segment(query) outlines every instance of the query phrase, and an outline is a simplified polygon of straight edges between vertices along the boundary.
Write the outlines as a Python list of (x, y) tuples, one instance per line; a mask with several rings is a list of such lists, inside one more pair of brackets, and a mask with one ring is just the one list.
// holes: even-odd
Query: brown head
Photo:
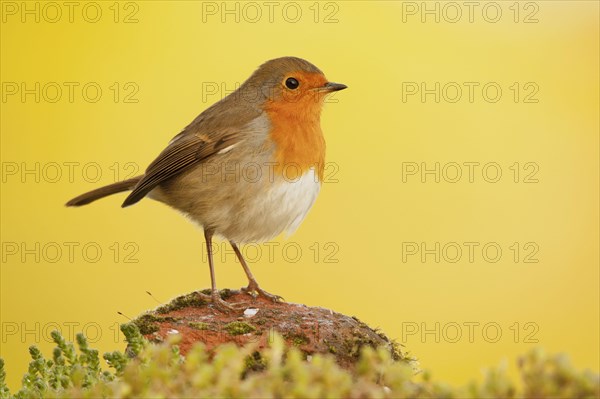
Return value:
[(318, 116), (322, 107), (324, 97), (329, 93), (345, 89), (345, 85), (328, 81), (322, 71), (314, 65), (303, 59), (295, 57), (282, 57), (264, 62), (240, 88), (241, 94), (247, 98), (255, 98), (263, 108), (289, 114), (300, 114)]

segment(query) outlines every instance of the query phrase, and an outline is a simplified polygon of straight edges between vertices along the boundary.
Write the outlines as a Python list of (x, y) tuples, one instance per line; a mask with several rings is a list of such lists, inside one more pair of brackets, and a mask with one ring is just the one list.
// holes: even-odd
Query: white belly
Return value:
[(278, 180), (262, 193), (246, 200), (242, 209), (233, 210), (226, 227), (216, 232), (237, 243), (266, 241), (284, 232), (291, 234), (298, 228), (315, 201), (320, 189), (320, 183), (314, 169), (313, 167), (298, 179), (287, 181), (283, 179)]
[(151, 192), (151, 197), (177, 209), (204, 228), (209, 228), (216, 234), (240, 244), (245, 243), (266, 241), (284, 232), (291, 234), (298, 228), (315, 201), (320, 189), (320, 183), (313, 167), (299, 178), (292, 180), (286, 180), (279, 176), (263, 172), (261, 181), (249, 181), (230, 175), (225, 179), (225, 175), (210, 173), (206, 181), (201, 179), (202, 171), (198, 169), (180, 177), (165, 188), (159, 187)]

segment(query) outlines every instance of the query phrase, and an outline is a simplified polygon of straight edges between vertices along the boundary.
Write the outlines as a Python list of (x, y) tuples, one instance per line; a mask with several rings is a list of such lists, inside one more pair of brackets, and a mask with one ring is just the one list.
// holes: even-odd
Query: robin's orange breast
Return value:
[(296, 179), (304, 175), (313, 167), (321, 183), (323, 178), (326, 145), (320, 125), (320, 115), (323, 99), (312, 96), (305, 96), (298, 99), (287, 101), (273, 101), (266, 104), (265, 108), (271, 123), (270, 137), (275, 145), (275, 172), (281, 175), (288, 180)]
[(323, 181), (323, 173), (325, 166), (325, 141), (321, 127), (321, 114), (325, 93), (314, 89), (323, 86), (327, 81), (322, 73), (296, 71), (289, 75), (299, 78), (303, 83), (297, 90), (289, 91), (284, 90), (281, 95), (265, 101), (264, 108), (271, 122), (270, 138), (275, 145), (275, 171), (287, 179), (296, 179), (303, 176), (313, 168), (317, 173), (319, 181)]

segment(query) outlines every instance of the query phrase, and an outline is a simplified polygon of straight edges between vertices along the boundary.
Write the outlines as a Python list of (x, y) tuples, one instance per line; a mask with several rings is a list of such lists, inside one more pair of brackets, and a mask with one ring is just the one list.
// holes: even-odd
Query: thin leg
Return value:
[(248, 279), (249, 283), (247, 287), (241, 290), (253, 296), (255, 293), (272, 301), (277, 302), (283, 300), (283, 298), (277, 295), (274, 295), (267, 292), (260, 288), (257, 282), (244, 259), (242, 254), (238, 247), (234, 242), (230, 241), (230, 243), (240, 262)]
[(231, 305), (223, 300), (220, 296), (219, 292), (216, 285), (216, 281), (214, 267), (212, 248), (212, 241), (213, 231), (205, 230), (204, 233), (206, 242), (208, 258), (211, 280), (211, 297), (210, 299), (213, 304), (215, 308), (225, 312), (229, 312), (236, 309)]
[(216, 280), (215, 276), (214, 267), (212, 247), (212, 240), (213, 232), (205, 229), (204, 233), (207, 249), (208, 259), (210, 272), (211, 282), (211, 292), (213, 296), (218, 292), (216, 285)]

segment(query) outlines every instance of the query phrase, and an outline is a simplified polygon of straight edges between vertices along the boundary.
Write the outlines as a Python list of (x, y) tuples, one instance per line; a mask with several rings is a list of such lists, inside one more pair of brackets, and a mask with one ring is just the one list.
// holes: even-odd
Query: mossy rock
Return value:
[(241, 310), (229, 313), (221, 312), (200, 298), (197, 292), (178, 297), (169, 303), (138, 317), (134, 322), (147, 339), (156, 343), (164, 341), (170, 334), (181, 334), (179, 349), (184, 356), (195, 342), (203, 342), (210, 353), (220, 344), (231, 342), (239, 346), (243, 346), (249, 343), (257, 343), (259, 349), (267, 347), (276, 332), (284, 338), (287, 345), (298, 348), (306, 357), (319, 353), (328, 353), (333, 355), (341, 367), (353, 369), (363, 347), (383, 347), (388, 350), (394, 360), (405, 362), (416, 368), (416, 361), (398, 344), (391, 340), (380, 331), (370, 327), (355, 317), (347, 316), (327, 309), (283, 302), (274, 303), (262, 298), (254, 298), (243, 292), (231, 290), (223, 290), (222, 297), (232, 304), (240, 306)]

